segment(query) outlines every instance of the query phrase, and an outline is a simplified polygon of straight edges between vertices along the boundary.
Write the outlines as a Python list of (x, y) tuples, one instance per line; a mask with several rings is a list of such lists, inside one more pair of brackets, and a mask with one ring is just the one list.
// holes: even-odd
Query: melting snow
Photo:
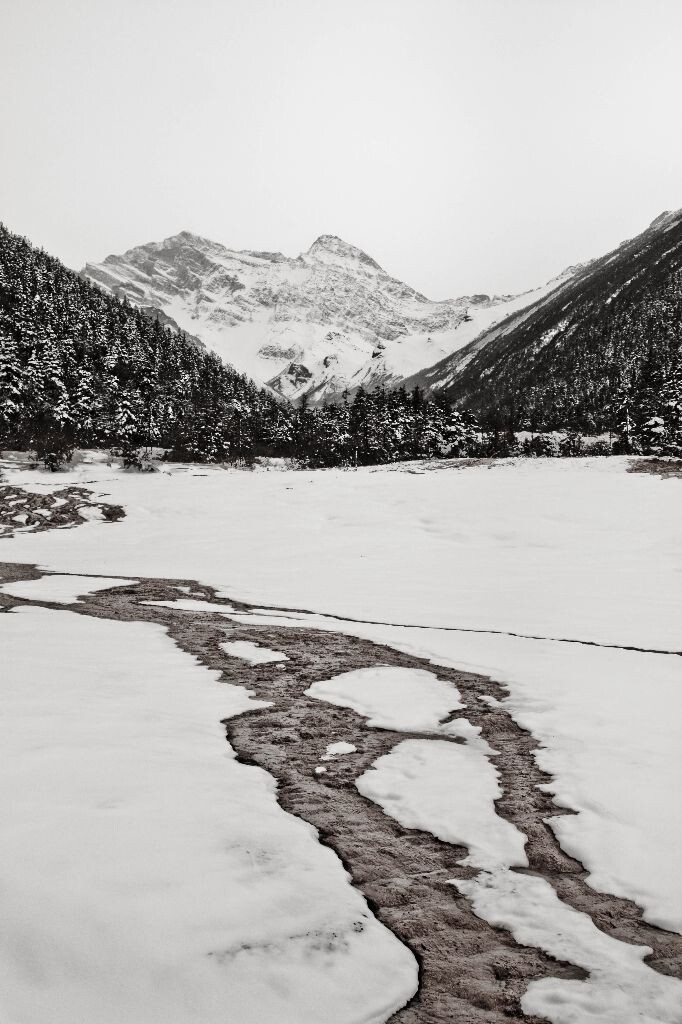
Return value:
[(469, 747), (436, 740), (405, 740), (356, 781), (358, 790), (407, 828), (426, 830), (444, 841), (467, 846), (470, 852), (461, 862), (482, 869), (476, 878), (452, 883), (472, 900), (475, 912), (493, 925), (508, 928), (520, 943), (545, 949), (550, 955), (585, 968), (591, 975), (585, 982), (550, 979), (531, 983), (521, 1002), (525, 1012), (546, 1018), (556, 1024), (623, 1024), (630, 1021), (673, 1024), (681, 1020), (682, 982), (659, 974), (642, 962), (650, 949), (620, 942), (600, 932), (589, 917), (562, 903), (549, 883), (544, 879), (509, 871), (513, 866), (527, 867), (523, 834), (495, 812), (494, 800), (501, 795), (496, 771), (482, 753)]
[(338, 756), (355, 752), (357, 749), (354, 744), (342, 741), (338, 741), (328, 745), (325, 753), (321, 759), (325, 761), (332, 760)]
[(228, 641), (220, 644), (221, 649), (227, 654), (248, 661), (251, 665), (279, 662), (288, 660), (286, 655), (280, 652), (276, 652), (252, 642), (246, 641)]
[(314, 828), (279, 808), (274, 781), (265, 771), (239, 763), (226, 741), (221, 719), (261, 705), (244, 689), (224, 683), (173, 644), (159, 625), (88, 618), (70, 612), (26, 608), (0, 616), (3, 680), (0, 691), (1, 801), (0, 866), (3, 906), (0, 918), (0, 1017), (25, 1024), (71, 1024), (75, 1021), (147, 1024), (264, 1024), (319, 1024), (321, 1011), (329, 1024), (375, 1024), (388, 1018), (417, 988), (417, 966), (411, 952), (374, 918), (335, 854), (319, 843)]
[(529, 865), (524, 850), (525, 836), (495, 812), (494, 801), (501, 796), (497, 772), (483, 752), (469, 746), (441, 740), (405, 740), (386, 755), (381, 757), (357, 781), (356, 786), (361, 794), (375, 801), (392, 817), (408, 828), (427, 830), (444, 841), (468, 846), (471, 854), (462, 862), (486, 869)]
[(454, 710), (463, 708), (458, 691), (452, 684), (438, 679), (432, 672), (394, 667), (379, 667), (351, 671), (328, 680), (314, 683), (305, 693), (310, 696), (338, 706), (351, 708), (367, 718), (370, 726), (403, 731), (437, 730), (442, 719)]

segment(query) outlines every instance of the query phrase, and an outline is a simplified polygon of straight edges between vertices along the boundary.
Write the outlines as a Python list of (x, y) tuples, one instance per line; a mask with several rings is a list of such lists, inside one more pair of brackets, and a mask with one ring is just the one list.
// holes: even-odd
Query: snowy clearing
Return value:
[(125, 507), (126, 517), (117, 524), (89, 522), (75, 530), (21, 535), (0, 542), (0, 556), (8, 560), (37, 562), (55, 571), (195, 579), (223, 589), (227, 598), (394, 623), (505, 631), (665, 650), (682, 650), (682, 597), (678, 571), (682, 560), (682, 484), (627, 472), (628, 459), (537, 459), (458, 469), (445, 463), (420, 463), (355, 471), (249, 472), (206, 466), (199, 477), (183, 466), (169, 466), (154, 474), (125, 474), (97, 454), (56, 476), (15, 466), (7, 475), (13, 484), (41, 491), (77, 483)]
[[(643, 908), (646, 921), (682, 931), (682, 888), (678, 863), (682, 834), (679, 792), (682, 708), (682, 657), (682, 626), (682, 483), (629, 472), (626, 459), (533, 460), (472, 467), (426, 464), (348, 471), (243, 473), (207, 467), (205, 476), (195, 476), (185, 467), (166, 467), (155, 475), (124, 474), (95, 455), (55, 479), (16, 464), (5, 473), (13, 485), (40, 492), (72, 484), (93, 489), (93, 500), (120, 503), (126, 516), (117, 523), (90, 521), (73, 530), (22, 533), (0, 541), (0, 560), (35, 563), (57, 573), (111, 573), (118, 580), (128, 576), (193, 581), (214, 588), (216, 597), (262, 605), (254, 612), (207, 600), (148, 601), (149, 608), (220, 613), (232, 622), (334, 632), (374, 641), (440, 665), (488, 675), (509, 690), (499, 705), (539, 741), (536, 762), (550, 777), (543, 789), (576, 814), (546, 816), (563, 849), (585, 865), (592, 889), (632, 900)], [(558, 1024), (588, 1021), (676, 1021), (672, 983), (642, 963), (642, 948), (628, 947), (599, 932), (589, 918), (560, 901), (547, 881), (504, 869), (457, 883), (483, 917), (510, 930), (520, 942), (536, 945), (591, 971), (589, 982), (547, 978), (529, 986), (523, 1007)], [(446, 747), (467, 764), (458, 777), (477, 780), (464, 788), (475, 796), (470, 812), (484, 816), (491, 808), (491, 749), (469, 722), (456, 688), (425, 670), (374, 667), (310, 681), (305, 691), (318, 703), (359, 712), (369, 728), (435, 733), (427, 748)], [(439, 770), (427, 761), (428, 786), (418, 764), (396, 774), (380, 805), (396, 810), (417, 802), (424, 830), (440, 828), (427, 812), (454, 768)], [(399, 746), (363, 775), (376, 785), (402, 754)], [(445, 803), (451, 835), (465, 844), (461, 807)], [(340, 757), (309, 770), (322, 786)], [(504, 849), (507, 822), (499, 817), (498, 854)], [(466, 739), (466, 746), (437, 739), (438, 734)], [(422, 785), (429, 799), (413, 796)], [(461, 709), (461, 719), (442, 721)]]

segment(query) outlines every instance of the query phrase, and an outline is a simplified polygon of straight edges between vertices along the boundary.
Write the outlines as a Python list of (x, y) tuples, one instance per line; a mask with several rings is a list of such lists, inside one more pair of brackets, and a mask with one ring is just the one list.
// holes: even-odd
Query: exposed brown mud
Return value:
[[(595, 892), (586, 882), (585, 868), (562, 851), (545, 819), (564, 813), (538, 786), (551, 780), (535, 764), (536, 741), (513, 721), (503, 707), (480, 698), (504, 698), (506, 690), (489, 678), (444, 668), (359, 638), (301, 628), (235, 624), (217, 614), (185, 612), (145, 605), (144, 601), (178, 599), (178, 585), (209, 601), (249, 609), (235, 601), (221, 602), (210, 588), (190, 581), (141, 580), (139, 584), (96, 594), (68, 608), (80, 614), (126, 621), (143, 620), (164, 624), (177, 644), (231, 683), (245, 686), (271, 706), (225, 721), (227, 737), (242, 761), (262, 766), (278, 780), (280, 805), (318, 828), (321, 841), (335, 850), (378, 918), (412, 949), (420, 964), (420, 986), (414, 998), (391, 1019), (398, 1024), (421, 1024), (536, 1021), (522, 1013), (520, 1001), (530, 981), (545, 977), (584, 978), (582, 969), (556, 961), (539, 950), (519, 945), (507, 931), (492, 926), (475, 916), (469, 902), (448, 880), (472, 877), (476, 870), (460, 865), (467, 849), (442, 842), (428, 833), (404, 828), (357, 792), (354, 780), (399, 742), (424, 735), (370, 728), (357, 713), (306, 696), (305, 691), (314, 682), (357, 668), (386, 665), (428, 670), (456, 685), (467, 708), (460, 713), (481, 728), (484, 737), (498, 753), (492, 758), (500, 774), (504, 794), (497, 803), (498, 812), (527, 835), (528, 870), (545, 878), (565, 902), (589, 915), (601, 930), (623, 941), (652, 946), (650, 965), (663, 973), (682, 977), (682, 937), (647, 924), (635, 903)], [(287, 654), (287, 662), (251, 666), (222, 652), (219, 644), (226, 639), (250, 640)], [(328, 744), (340, 740), (355, 744), (357, 752), (324, 762), (319, 761)], [(1, 579), (33, 578), (41, 574), (32, 567), (0, 564)], [(46, 602), (27, 602), (0, 596), (0, 608), (27, 603), (56, 607)], [(327, 770), (322, 775), (314, 772), (322, 762)]]

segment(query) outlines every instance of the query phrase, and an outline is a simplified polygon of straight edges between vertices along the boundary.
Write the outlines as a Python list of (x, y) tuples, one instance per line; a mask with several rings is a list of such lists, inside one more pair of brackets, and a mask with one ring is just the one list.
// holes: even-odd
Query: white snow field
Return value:
[(370, 1024), (383, 1021), (416, 991), (417, 967), (411, 952), (375, 919), (334, 853), (317, 841), (315, 830), (278, 807), (273, 779), (260, 769), (237, 763), (220, 720), (260, 705), (243, 688), (217, 683), (217, 676), (176, 647), (160, 626), (86, 618), (67, 611), (24, 608), (0, 616), (0, 647), (3, 657), (0, 717), (2, 831), (0, 835), (0, 1019), (8, 1024), (74, 1024), (77, 1020), (103, 1024), (262, 1024), (266, 1022)]
[[(486, 673), (509, 689), (504, 706), (540, 743), (538, 762), (553, 777), (549, 787), (558, 802), (578, 813), (549, 819), (564, 848), (587, 866), (591, 886), (637, 901), (649, 922), (682, 931), (680, 776), (682, 772), (682, 658), (673, 652), (682, 651), (682, 480), (627, 473), (627, 459), (530, 460), (464, 468), (442, 462), (355, 471), (249, 472), (203, 467), (165, 467), (157, 474), (129, 474), (94, 455), (56, 477), (7, 463), (8, 482), (40, 491), (71, 483), (91, 488), (96, 499), (124, 505), (127, 517), (116, 523), (88, 522), (76, 529), (17, 535), (0, 541), (0, 560), (35, 563), (52, 572), (195, 579), (216, 588), (220, 597), (261, 604), (263, 614), (246, 616), (203, 602), (231, 618), (343, 631), (421, 655), (432, 662)], [(530, 987), (524, 1006), (556, 1023), (680, 1021), (680, 988), (642, 963), (643, 950), (608, 940), (584, 917), (566, 908), (543, 880), (514, 874), (504, 865), (468, 883), (477, 913), (510, 929), (519, 939), (584, 965), (592, 973), (588, 982), (545, 981)], [(408, 729), (415, 702), (397, 683), (393, 706), (368, 682), (359, 710), (369, 718), (389, 715)], [(490, 764), (471, 726), (460, 718), (460, 734), (480, 784), (479, 824), (491, 808), (484, 783)], [(321, 680), (310, 689), (315, 696), (356, 707), (359, 692), (331, 693), (339, 681)], [(462, 812), (448, 805), (454, 831), (465, 823)], [(399, 802), (410, 799), (406, 780), (396, 783)], [(470, 846), (482, 843), (479, 826)], [(310, 609), (312, 615), (276, 609)], [(431, 728), (443, 717), (436, 708)]]
[(2, 557), (42, 562), (55, 571), (192, 578), (224, 587), (226, 597), (396, 623), (499, 630), (667, 650), (682, 650), (682, 623), (679, 572), (682, 553), (681, 482), (626, 473), (627, 459), (529, 460), (456, 470), (445, 463), (417, 463), (355, 471), (243, 472), (204, 466), (165, 467), (157, 474), (125, 474), (95, 455), (52, 479), (44, 472), (14, 468), (8, 480), (41, 491), (73, 483), (90, 487), (99, 498), (124, 505), (126, 517), (117, 524), (89, 522), (74, 530), (19, 535), (0, 542)]

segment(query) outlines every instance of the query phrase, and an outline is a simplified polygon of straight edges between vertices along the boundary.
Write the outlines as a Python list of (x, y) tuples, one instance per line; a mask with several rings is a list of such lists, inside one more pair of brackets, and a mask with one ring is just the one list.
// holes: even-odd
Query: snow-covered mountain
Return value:
[(83, 274), (107, 290), (148, 310), (153, 310), (203, 342), (238, 369), (292, 400), (307, 394), (312, 402), (381, 382), (394, 385), (462, 348), (494, 323), (532, 303), (556, 286), (557, 281), (519, 296), (474, 295), (434, 302), (384, 271), (370, 256), (333, 235), (321, 235), (306, 252), (293, 259), (280, 253), (231, 250), (218, 243), (184, 231), (161, 242), (148, 243), (85, 267)]

